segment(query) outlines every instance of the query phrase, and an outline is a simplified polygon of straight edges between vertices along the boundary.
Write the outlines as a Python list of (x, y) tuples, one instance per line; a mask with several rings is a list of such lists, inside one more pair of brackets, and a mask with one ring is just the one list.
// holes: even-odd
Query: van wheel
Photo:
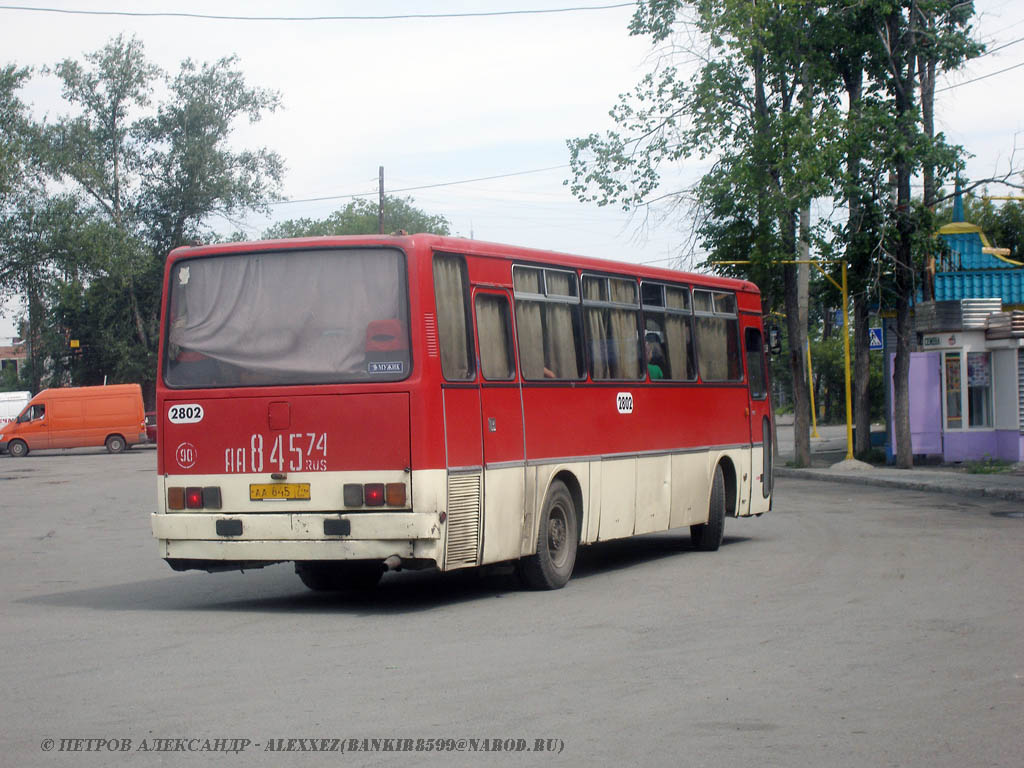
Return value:
[(26, 443), (21, 440), (12, 440), (8, 446), (8, 452), (13, 457), (24, 457), (29, 453), (29, 449)]
[(114, 454), (124, 452), (126, 449), (126, 441), (121, 435), (111, 435), (106, 440), (106, 448), (108, 452)]
[(720, 464), (715, 469), (710, 498), (708, 523), (690, 526), (691, 542), (696, 549), (703, 551), (717, 551), (723, 541), (726, 498), (724, 475)]
[(571, 495), (562, 481), (554, 481), (551, 486), (542, 509), (538, 535), (536, 554), (523, 559), (520, 565), (520, 576), (527, 586), (534, 589), (558, 589), (564, 586), (572, 576), (578, 544), (578, 530), (576, 509)]

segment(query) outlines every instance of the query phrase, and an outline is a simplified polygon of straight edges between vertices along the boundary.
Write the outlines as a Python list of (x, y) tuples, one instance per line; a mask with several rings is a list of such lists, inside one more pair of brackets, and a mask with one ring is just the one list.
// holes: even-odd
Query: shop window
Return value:
[(944, 359), (945, 379), (946, 429), (962, 429), (962, 396), (960, 356), (959, 352), (947, 352)]
[(967, 353), (968, 400), (968, 418), (970, 427), (992, 427), (992, 419), (991, 357), (989, 353)]

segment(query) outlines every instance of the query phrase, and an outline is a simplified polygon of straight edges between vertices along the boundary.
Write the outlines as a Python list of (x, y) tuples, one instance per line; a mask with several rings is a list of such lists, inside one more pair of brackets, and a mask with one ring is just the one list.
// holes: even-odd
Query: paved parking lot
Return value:
[[(158, 558), (147, 520), (155, 494), (153, 450), (134, 450), (114, 457), (99, 452), (39, 453), (20, 460), (0, 457), (4, 536), (0, 539), (2, 736), (3, 764), (22, 766), (197, 765), (458, 765), (929, 766), (1019, 766), (1024, 744), (1019, 722), (1024, 700), (1024, 524), (1017, 503), (785, 478), (779, 481), (774, 511), (758, 520), (728, 521), (724, 547), (715, 554), (689, 550), (685, 532), (651, 536), (584, 549), (573, 581), (561, 592), (522, 592), (509, 572), (389, 573), (375, 593), (309, 594), (286, 564), (242, 574), (174, 573)], [(423, 752), (420, 739), (441, 739), (442, 748), (489, 748), (484, 752)], [(339, 747), (399, 750), (311, 754), (309, 747)], [(539, 739), (556, 751), (532, 752)], [(200, 754), (219, 745), (227, 754)]]

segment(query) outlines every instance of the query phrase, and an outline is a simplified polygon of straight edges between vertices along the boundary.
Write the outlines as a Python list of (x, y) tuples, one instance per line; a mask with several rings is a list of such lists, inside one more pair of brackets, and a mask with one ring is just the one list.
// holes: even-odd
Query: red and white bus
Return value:
[(315, 590), (376, 582), (385, 569), (435, 567), (443, 571), (517, 560), (524, 582), (536, 588), (561, 588), (570, 578), (579, 545), (684, 527), (698, 549), (718, 549), (726, 516), (748, 517), (770, 510), (772, 493), (772, 429), (759, 291), (748, 282), (433, 235), (316, 238), (179, 248), (167, 258), (158, 384), (158, 508), (151, 521), (161, 554), (174, 569), (232, 570), (292, 561), (304, 583)]

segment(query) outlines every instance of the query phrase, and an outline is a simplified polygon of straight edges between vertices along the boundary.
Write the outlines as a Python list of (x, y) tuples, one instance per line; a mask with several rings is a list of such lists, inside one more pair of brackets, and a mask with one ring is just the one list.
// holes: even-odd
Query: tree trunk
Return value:
[(868, 296), (862, 292), (853, 297), (854, 321), (854, 408), (856, 435), (854, 450), (856, 456), (864, 457), (870, 452), (870, 440), (871, 408), (869, 392), (870, 364), (869, 346), (870, 342)]
[[(794, 430), (794, 464), (799, 467), (810, 466), (810, 420), (809, 387), (806, 364), (806, 354), (807, 334), (806, 325), (801, 325), (799, 318), (799, 307), (798, 272), (797, 265), (787, 263), (783, 268), (787, 327), (789, 342), (789, 362), (792, 375), (793, 388)], [(795, 247), (792, 224), (787, 238)], [(796, 249), (788, 249), (791, 253)]]
[[(937, 63), (933, 56), (918, 56), (918, 69), (921, 91), (922, 130), (929, 139), (934, 139), (935, 134), (934, 121), (934, 94)], [(935, 168), (930, 156), (926, 155), (922, 166), (923, 188), (923, 204), (930, 209), (934, 208), (935, 192)], [(927, 256), (921, 287), (923, 301), (934, 301), (934, 284), (936, 268), (934, 252), (930, 250)], [(926, 23), (930, 33), (934, 33), (935, 21), (931, 11), (925, 11)]]

